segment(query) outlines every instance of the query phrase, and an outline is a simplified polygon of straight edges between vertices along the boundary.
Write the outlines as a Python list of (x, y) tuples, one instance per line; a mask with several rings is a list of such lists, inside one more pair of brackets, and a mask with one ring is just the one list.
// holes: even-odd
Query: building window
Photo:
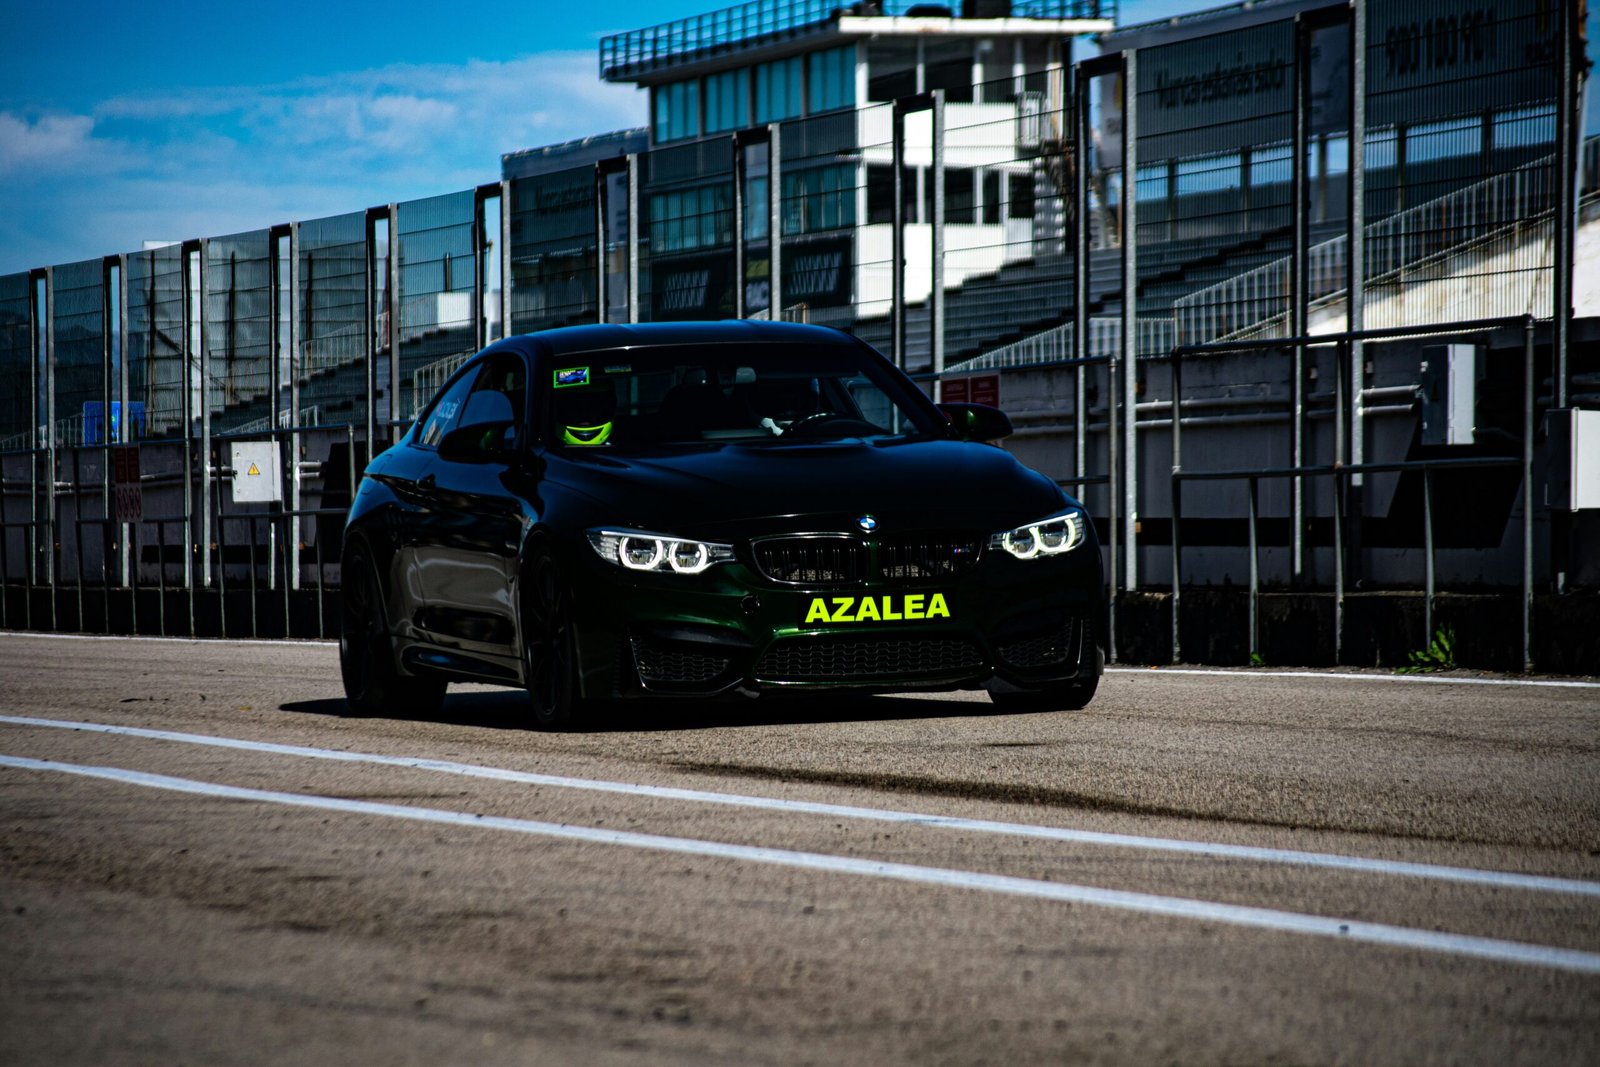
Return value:
[(855, 167), (851, 164), (840, 164), (783, 173), (783, 225), (785, 235), (847, 228), (855, 225)]
[(770, 183), (768, 175), (747, 177), (745, 187), (745, 237), (747, 241), (765, 240), (769, 233), (770, 206), (768, 196)]
[(1009, 174), (1008, 178), (1009, 206), (1009, 217), (1015, 219), (1034, 219), (1034, 190), (1032, 174)]
[(993, 170), (984, 171), (982, 187), (983, 196), (982, 219), (984, 224), (995, 225), (1001, 223), (1001, 192), (1000, 188), (1001, 172)]
[(873, 101), (891, 101), (901, 97), (913, 95), (918, 91), (917, 76), (917, 46), (915, 41), (891, 39), (882, 41), (870, 41), (867, 47), (868, 81), (868, 100)]
[(945, 89), (946, 101), (954, 103), (970, 103), (974, 100), (973, 57), (970, 41), (947, 43), (930, 43), (925, 46), (924, 69), (924, 84), (927, 91)]
[[(867, 167), (867, 220), (870, 224), (893, 223), (893, 166), (873, 164)], [(902, 215), (905, 222), (911, 224), (917, 222), (917, 168), (902, 167)]]
[(803, 70), (801, 57), (793, 57), (760, 65), (755, 68), (755, 119), (757, 123), (766, 123), (800, 116), (803, 110), (802, 77)]
[(808, 114), (813, 114), (855, 106), (855, 46), (848, 45), (811, 54), (807, 57), (809, 82)]
[(744, 128), (750, 126), (749, 91), (749, 70), (742, 68), (710, 75), (705, 78), (705, 108), (706, 130), (708, 134)]
[(976, 222), (975, 173), (972, 169), (945, 169), (945, 224), (971, 224)]
[(654, 142), (662, 143), (699, 136), (700, 132), (699, 95), (699, 84), (696, 79), (658, 86), (654, 91)]
[(982, 99), (984, 103), (996, 103), (1009, 102), (1015, 98), (1015, 88), (1013, 82), (1013, 67), (1015, 52), (1015, 42), (1010, 40), (998, 41), (984, 40), (978, 42), (976, 48), (979, 62)]
[(731, 183), (723, 183), (657, 194), (650, 198), (650, 229), (652, 252), (660, 254), (687, 251), (731, 244), (732, 233)]

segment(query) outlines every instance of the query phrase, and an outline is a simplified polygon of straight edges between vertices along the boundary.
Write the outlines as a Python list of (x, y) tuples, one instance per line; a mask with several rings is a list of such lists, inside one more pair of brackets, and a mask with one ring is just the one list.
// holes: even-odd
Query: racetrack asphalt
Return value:
[(1001, 715), (981, 693), (652, 705), (605, 712), (579, 732), (527, 730), (525, 696), (505, 689), (456, 687), (431, 720), (350, 717), (340, 694), (335, 647), (325, 643), (88, 639), (0, 633), (0, 1064), (1128, 1063), (1593, 1063), (1600, 1059), (1600, 686), (1300, 672), (1113, 671), (1085, 712)]

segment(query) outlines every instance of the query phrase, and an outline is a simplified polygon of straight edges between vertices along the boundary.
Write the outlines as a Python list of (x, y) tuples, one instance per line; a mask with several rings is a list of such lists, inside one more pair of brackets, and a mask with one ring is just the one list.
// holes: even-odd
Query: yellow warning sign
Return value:
[(261, 472), (258, 465), (256, 463), (252, 463), (246, 473), (250, 476), (259, 476)]

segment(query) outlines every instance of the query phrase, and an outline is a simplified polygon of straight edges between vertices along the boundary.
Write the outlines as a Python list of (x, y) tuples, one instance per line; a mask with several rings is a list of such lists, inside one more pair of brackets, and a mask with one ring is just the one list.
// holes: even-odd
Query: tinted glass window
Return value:
[(899, 39), (872, 40), (868, 45), (868, 100), (873, 101), (890, 101), (903, 96), (914, 95), (917, 91), (917, 45), (915, 41)]
[(855, 101), (856, 52), (855, 45), (847, 45), (808, 55), (809, 104), (808, 113), (813, 114), (853, 106)]
[(799, 116), (803, 106), (801, 91), (803, 69), (800, 56), (763, 64), (755, 68), (755, 119), (759, 124)]
[(659, 143), (698, 136), (700, 132), (699, 80), (689, 80), (660, 86), (654, 89), (654, 140)]
[(605, 351), (562, 357), (539, 376), (549, 383), (550, 441), (570, 447), (598, 446), (621, 450), (732, 444), (776, 445), (848, 438), (872, 439), (944, 433), (943, 419), (929, 409), (917, 388), (871, 353), (844, 346), (756, 345), (727, 344)]
[(972, 102), (974, 95), (973, 57), (971, 42), (962, 41), (948, 44), (927, 44), (925, 51), (925, 71), (924, 86), (925, 90), (945, 89), (947, 102)]
[(509, 427), (487, 430), (481, 444), (487, 450), (518, 447), (525, 433), (526, 389), (525, 364), (521, 358), (511, 355), (499, 355), (488, 360), (465, 400), (464, 408), (456, 424), (462, 426), (511, 423)]
[(749, 69), (738, 69), (706, 76), (705, 84), (706, 133), (713, 133), (742, 128), (749, 125)]
[(447, 385), (432, 405), (415, 440), (416, 444), (427, 447), (436, 447), (440, 439), (458, 423), (465, 400), (477, 376), (474, 369), (463, 374)]

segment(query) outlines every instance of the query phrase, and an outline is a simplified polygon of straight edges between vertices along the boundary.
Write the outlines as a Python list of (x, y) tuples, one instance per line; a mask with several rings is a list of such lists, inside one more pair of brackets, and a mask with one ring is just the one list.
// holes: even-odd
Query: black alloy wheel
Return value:
[(423, 717), (438, 713), (446, 690), (446, 683), (438, 678), (401, 676), (395, 660), (392, 644), (386, 627), (384, 607), (376, 569), (365, 548), (356, 544), (346, 551), (342, 567), (340, 669), (347, 700), (353, 712), (365, 716)]
[(570, 727), (582, 717), (586, 705), (579, 693), (577, 674), (576, 631), (572, 622), (570, 599), (553, 560), (541, 553), (528, 569), (522, 600), (522, 646), (524, 681), (532, 702), (535, 722), (543, 729), (560, 729)]

